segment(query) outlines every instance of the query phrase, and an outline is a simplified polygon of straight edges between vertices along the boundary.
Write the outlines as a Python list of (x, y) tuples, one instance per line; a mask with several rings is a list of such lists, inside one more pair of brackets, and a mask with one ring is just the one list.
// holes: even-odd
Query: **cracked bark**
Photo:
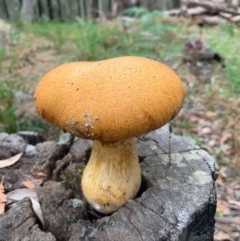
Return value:
[(111, 215), (96, 220), (95, 222), (89, 223), (83, 228), (82, 221), (77, 223), (72, 226), (72, 233), (70, 241), (77, 240), (92, 240), (115, 241), (121, 240), (126, 241), (157, 241), (161, 240), (178, 241), (208, 241), (213, 240), (214, 226), (214, 217), (216, 206), (216, 196), (214, 183), (215, 179), (214, 159), (204, 150), (197, 146), (191, 138), (179, 136), (170, 133), (166, 127), (138, 138), (138, 148), (144, 180), (148, 183), (147, 187), (138, 197), (133, 200), (129, 200), (127, 204)]
[[(214, 159), (203, 149), (196, 145), (194, 140), (188, 137), (178, 136), (169, 132), (169, 128), (165, 127), (138, 138), (138, 149), (143, 179), (140, 191), (135, 199), (129, 200), (127, 204), (109, 216), (95, 215), (83, 201), (82, 211), (71, 206), (72, 200), (82, 199), (82, 194), (61, 178), (64, 174), (64, 170), (58, 170), (66, 161), (72, 162), (76, 165), (81, 161), (88, 160), (89, 152), (91, 146), (89, 142), (81, 139), (76, 139), (73, 144), (65, 146), (66, 142), (58, 144), (50, 142), (36, 143), (34, 155), (26, 153), (28, 143), (18, 136), (9, 136), (5, 134), (0, 135), (0, 155), (4, 156), (8, 149), (15, 150), (11, 153), (25, 150), (22, 160), (22, 168), (24, 167), (25, 173), (20, 173), (24, 177), (18, 176), (22, 181), (27, 172), (26, 167), (26, 161), (40, 167), (44, 164), (50, 174), (50, 179), (57, 171), (58, 180), (45, 183), (38, 193), (46, 224), (45, 232), (41, 231), (37, 225), (37, 221), (30, 205), (26, 200), (4, 214), (0, 216), (0, 240), (34, 240), (42, 235), (43, 239), (70, 241), (160, 241), (213, 241), (214, 225), (214, 218), (216, 207), (216, 195), (214, 183), (216, 176), (214, 165)], [(76, 168), (69, 163), (69, 176), (73, 175), (73, 180), (79, 180), (80, 176), (74, 176)], [(59, 192), (66, 189), (72, 192), (71, 196), (67, 195), (67, 191)], [(22, 235), (21, 239), (17, 239), (17, 233)], [(62, 152), (58, 153), (57, 144)], [(15, 184), (17, 189), (20, 181)], [(21, 218), (16, 222), (16, 217)], [(13, 224), (8, 225), (9, 221)], [(18, 227), (14, 224), (19, 223)]]
[(18, 203), (18, 205), (13, 206), (7, 213), (0, 215), (0, 241), (16, 241), (20, 240), (29, 241), (56, 241), (55, 237), (50, 233), (41, 231), (37, 223), (36, 217), (32, 209), (30, 200), (26, 198), (22, 201)]

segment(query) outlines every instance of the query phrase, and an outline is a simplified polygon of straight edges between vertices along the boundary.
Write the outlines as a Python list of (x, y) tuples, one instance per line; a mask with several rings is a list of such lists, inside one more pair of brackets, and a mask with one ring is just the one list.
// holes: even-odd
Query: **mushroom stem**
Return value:
[(141, 173), (137, 151), (135, 138), (128, 138), (128, 139), (110, 143), (104, 143), (97, 140), (93, 141), (92, 153), (87, 165), (84, 170), (82, 178), (82, 190), (87, 200), (94, 209), (102, 213), (109, 213), (114, 211), (118, 208), (126, 203), (128, 199), (133, 198), (137, 193), (140, 187), (141, 181)]

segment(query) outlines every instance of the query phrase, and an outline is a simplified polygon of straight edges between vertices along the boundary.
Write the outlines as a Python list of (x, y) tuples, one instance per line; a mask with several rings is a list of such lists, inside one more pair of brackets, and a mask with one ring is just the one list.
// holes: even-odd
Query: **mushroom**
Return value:
[(127, 56), (93, 62), (74, 62), (61, 65), (48, 72), (41, 80), (37, 86), (35, 93), (35, 103), (38, 113), (46, 120), (78, 137), (89, 139), (93, 140), (91, 156), (83, 172), (81, 182), (83, 194), (91, 206), (96, 210), (103, 213), (111, 213), (123, 205), (130, 199), (135, 197), (139, 190), (141, 182), (141, 172), (136, 145), (136, 137), (162, 126), (174, 118), (182, 106), (184, 98), (184, 88), (183, 84), (175, 72), (165, 65), (159, 62), (143, 57)]

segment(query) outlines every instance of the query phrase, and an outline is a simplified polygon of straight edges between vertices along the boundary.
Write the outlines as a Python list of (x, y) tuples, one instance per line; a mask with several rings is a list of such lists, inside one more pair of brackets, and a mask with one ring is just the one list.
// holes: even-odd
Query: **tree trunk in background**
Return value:
[(78, 11), (78, 16), (80, 16), (80, 18), (85, 19), (86, 15), (85, 17), (85, 1), (81, 0), (79, 0), (77, 1)]
[[(145, 8), (151, 11), (154, 10), (163, 10), (180, 7), (181, 0), (73, 0), (69, 1), (61, 0), (0, 0), (0, 18), (7, 19), (15, 20), (19, 20), (19, 16), (22, 21), (25, 22), (30, 23), (39, 18), (45, 18), (50, 20), (73, 21), (78, 17), (83, 19), (100, 18), (102, 19), (107, 18), (113, 18), (121, 14), (126, 8), (133, 7), (140, 7)], [(235, 3), (240, 0), (229, 0), (231, 4)]]
[(86, 17), (87, 19), (91, 19), (92, 13), (92, 8), (91, 10), (92, 4), (92, 0), (87, 0), (89, 1), (85, 1), (86, 6), (85, 4), (86, 8)]
[(2, 16), (8, 19), (10, 18), (10, 17), (7, 4), (6, 0), (2, 0), (1, 2), (0, 0), (0, 16)]
[(47, 7), (48, 11), (49, 19), (52, 20), (54, 19), (53, 8), (52, 9), (52, 4), (51, 0), (47, 0)]
[(58, 18), (61, 22), (63, 20), (62, 17), (62, 8), (61, 1), (59, 0), (57, 0), (57, 8)]
[(92, 14), (91, 14), (94, 19), (99, 17), (99, 11), (98, 13), (99, 5), (99, 1), (97, 0), (92, 0), (92, 7), (91, 5)]
[(37, 0), (37, 6), (39, 18), (40, 16), (41, 18), (44, 13), (44, 10), (43, 5), (41, 0)]
[(20, 17), (21, 15), (21, 20), (26, 23), (32, 23), (35, 17), (34, 10), (34, 8), (36, 4), (36, 0), (23, 0), (22, 3)]

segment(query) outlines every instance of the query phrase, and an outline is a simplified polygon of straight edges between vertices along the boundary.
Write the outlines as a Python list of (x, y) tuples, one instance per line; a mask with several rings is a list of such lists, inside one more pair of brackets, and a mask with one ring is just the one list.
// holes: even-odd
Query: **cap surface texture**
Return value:
[(49, 122), (54, 124), (59, 127), (64, 129), (76, 136), (89, 139), (96, 139), (104, 141), (114, 141), (142, 134), (160, 127), (174, 118), (179, 111), (183, 103), (184, 95), (184, 87), (181, 81), (175, 72), (165, 65), (156, 61), (142, 57), (127, 56), (93, 62), (74, 62), (61, 65), (51, 70), (42, 78), (37, 87), (35, 93), (35, 105), (40, 115)]

